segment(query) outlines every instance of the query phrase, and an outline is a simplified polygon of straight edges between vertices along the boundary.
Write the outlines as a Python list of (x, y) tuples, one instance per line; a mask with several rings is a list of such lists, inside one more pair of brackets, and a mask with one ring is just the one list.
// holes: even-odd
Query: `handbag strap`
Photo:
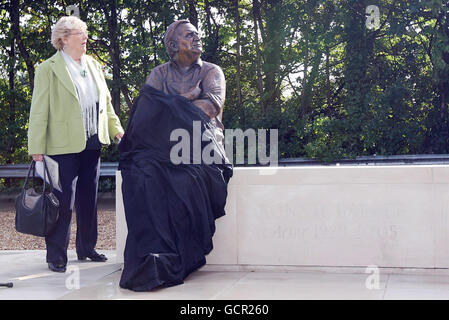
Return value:
[(28, 171), (24, 184), (22, 190), (25, 190), (26, 186), (27, 185), (31, 170), (33, 170), (33, 189), (34, 187), (35, 170), (35, 162), (36, 161), (32, 160), (30, 165)]
[(53, 192), (53, 185), (50, 173), (49, 172), (47, 164), (45, 160), (45, 157), (43, 157), (44, 174), (44, 191), (42, 192), (45, 192), (45, 177), (47, 174), (50, 187), (50, 192)]
[[(46, 189), (46, 185), (45, 178), (48, 177), (49, 184), (50, 188), (50, 192), (53, 192), (54, 189), (50, 173), (49, 172), (45, 158), (43, 158), (44, 175), (43, 180), (43, 189), (42, 194), (44, 194)], [(35, 180), (35, 169), (36, 161), (32, 160), (30, 165), (28, 171), (22, 190), (25, 190), (27, 184), (30, 176), (30, 172), (33, 171), (32, 181), (33, 183), (33, 189), (35, 186), (34, 182)]]

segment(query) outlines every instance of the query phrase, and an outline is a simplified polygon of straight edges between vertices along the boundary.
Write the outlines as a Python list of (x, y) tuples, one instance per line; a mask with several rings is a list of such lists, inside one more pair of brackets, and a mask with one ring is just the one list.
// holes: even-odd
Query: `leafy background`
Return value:
[[(0, 164), (29, 163), (27, 152), (27, 126), (36, 65), (53, 55), (55, 51), (50, 42), (51, 28), (70, 5), (78, 5), (82, 19), (88, 24), (89, 33), (88, 52), (104, 65), (115, 108), (125, 127), (129, 109), (152, 68), (167, 61), (163, 41), (164, 30), (175, 19), (188, 18), (202, 33), (204, 48), (203, 59), (221, 66), (227, 79), (227, 97), (224, 109), (223, 121), (226, 128), (279, 129), (279, 157), (315, 158), (325, 161), (368, 155), (439, 154), (449, 153), (449, 2), (440, 0), (414, 0), (404, 1), (382, 0), (203, 0), (153, 1), (133, 0), (65, 1), (3, 0), (0, 5)], [(378, 6), (380, 14), (378, 28), (367, 28), (367, 22), (371, 18), (365, 9), (370, 5)], [(115, 145), (103, 149), (103, 161), (118, 161), (118, 153)], [(11, 188), (12, 180), (2, 179), (2, 188)]]

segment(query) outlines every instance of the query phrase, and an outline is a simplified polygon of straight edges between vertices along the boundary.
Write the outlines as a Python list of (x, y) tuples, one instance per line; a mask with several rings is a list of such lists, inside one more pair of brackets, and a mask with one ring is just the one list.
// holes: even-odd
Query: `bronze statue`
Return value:
[(180, 20), (173, 23), (168, 27), (164, 37), (164, 41), (167, 53), (170, 58), (170, 61), (154, 68), (145, 83), (167, 94), (177, 94), (186, 98), (202, 110), (212, 119), (211, 121), (216, 127), (215, 132), (218, 142), (222, 142), (223, 137), (222, 110), (224, 104), (226, 87), (224, 74), (220, 67), (214, 64), (207, 62), (201, 60), (202, 46), (198, 31), (188, 20)]
[[(122, 176), (122, 192), (128, 232), (124, 254), (124, 265), (119, 287), (137, 291), (149, 291), (159, 287), (166, 287), (181, 284), (188, 275), (206, 264), (206, 256), (213, 248), (213, 236), (216, 230), (215, 220), (225, 215), (228, 183), (233, 173), (233, 167), (226, 157), (221, 145), (223, 134), (220, 116), (225, 97), (225, 80), (222, 70), (216, 65), (201, 61), (202, 48), (197, 29), (184, 19), (169, 25), (164, 39), (171, 61), (153, 69), (131, 111), (126, 131), (119, 148), (121, 153), (119, 166)], [(189, 151), (188, 162), (174, 163), (173, 158), (173, 147), (172, 133), (178, 130), (193, 134), (188, 137), (189, 147), (181, 151)], [(195, 155), (201, 155), (201, 161), (195, 162)], [(196, 144), (196, 127), (200, 145)], [(194, 154), (190, 154), (190, 145)], [(204, 137), (211, 139), (205, 142)]]

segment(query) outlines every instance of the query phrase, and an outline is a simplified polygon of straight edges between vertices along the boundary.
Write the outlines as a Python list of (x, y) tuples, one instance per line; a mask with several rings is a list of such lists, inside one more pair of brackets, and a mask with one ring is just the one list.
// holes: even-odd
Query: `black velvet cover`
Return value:
[[(232, 174), (232, 166), (224, 154), (224, 150), (211, 134), (212, 129), (208, 116), (185, 98), (177, 95), (168, 95), (145, 84), (141, 90), (131, 112), (126, 131), (119, 148), (121, 154), (119, 166), (122, 176), (122, 189), (128, 233), (124, 255), (124, 267), (120, 283), (120, 287), (138, 291), (148, 291), (154, 288), (181, 284), (188, 275), (206, 263), (205, 257), (213, 248), (212, 238), (215, 231), (215, 219), (225, 215), (228, 182)], [(220, 161), (210, 164), (203, 162), (194, 165), (193, 152), (183, 154), (190, 164), (174, 164), (170, 159), (170, 149), (180, 141), (169, 141), (172, 130), (181, 128), (189, 132), (191, 152), (195, 143), (194, 138), (194, 120), (201, 133), (205, 133), (213, 140), (201, 141), (201, 149), (213, 150)]]

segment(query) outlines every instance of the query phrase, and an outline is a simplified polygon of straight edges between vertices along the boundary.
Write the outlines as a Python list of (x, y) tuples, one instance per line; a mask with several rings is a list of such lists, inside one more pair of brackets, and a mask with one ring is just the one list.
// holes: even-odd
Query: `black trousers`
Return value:
[(69, 245), (71, 224), (73, 207), (75, 204), (77, 225), (76, 242), (76, 251), (79, 256), (87, 256), (93, 252), (97, 242), (97, 194), (100, 166), (100, 150), (85, 150), (79, 153), (56, 155), (50, 157), (59, 164), (59, 172), (62, 192), (55, 190), (55, 194), (58, 198), (60, 202), (60, 214), (57, 224), (51, 234), (45, 237), (47, 252), (46, 262), (67, 264), (67, 250)]

